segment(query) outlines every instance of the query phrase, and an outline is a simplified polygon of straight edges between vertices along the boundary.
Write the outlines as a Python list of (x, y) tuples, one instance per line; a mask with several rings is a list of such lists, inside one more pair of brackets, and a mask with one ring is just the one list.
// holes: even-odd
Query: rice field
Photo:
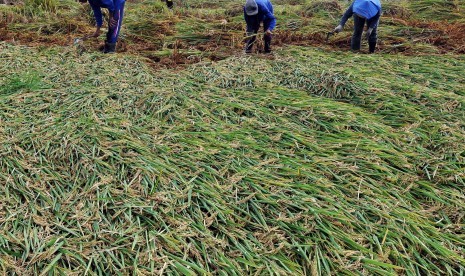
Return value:
[[(465, 275), (465, 57), (460, 49), (463, 3), (430, 0), (386, 2), (378, 52), (374, 56), (347, 52), (348, 30), (325, 43), (326, 35), (346, 7), (347, 2), (274, 1), (280, 22), (275, 37), (274, 55), (242, 55), (243, 26), (239, 1), (207, 3), (203, 0), (176, 2), (174, 11), (167, 10), (161, 1), (129, 1), (119, 54), (105, 56), (98, 51), (102, 38), (73, 46), (72, 39), (92, 31), (92, 16), (87, 8), (71, 1), (47, 1), (47, 8), (26, 9), (38, 1), (28, 1), (23, 5), (0, 8), (0, 139), (0, 274), (14, 275)], [(437, 5), (437, 12), (432, 16), (426, 6)]]

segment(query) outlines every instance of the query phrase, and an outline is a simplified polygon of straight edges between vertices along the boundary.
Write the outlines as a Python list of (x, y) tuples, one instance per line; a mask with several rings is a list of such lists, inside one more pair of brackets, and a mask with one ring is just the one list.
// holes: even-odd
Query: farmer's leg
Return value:
[(367, 25), (370, 26), (375, 26), (369, 38), (368, 37), (369, 51), (371, 53), (373, 53), (375, 50), (377, 42), (377, 29), (379, 22), (375, 22), (380, 19), (377, 18), (376, 16), (375, 18), (368, 20), (367, 21)]
[(264, 38), (264, 52), (267, 53), (271, 53), (271, 45), (272, 35), (270, 34), (266, 34), (266, 32), (269, 28), (270, 24), (270, 21), (266, 21), (262, 24), (264, 24), (264, 33), (265, 31)]
[(113, 20), (117, 23), (110, 27), (109, 28), (109, 29), (107, 37), (107, 42), (112, 43), (116, 43), (118, 39), (123, 19), (124, 13), (124, 7), (125, 3), (123, 0), (118, 6), (118, 7), (112, 14)]
[(356, 14), (353, 15), (354, 19), (354, 30), (353, 35), (351, 41), (351, 49), (355, 51), (360, 50), (361, 46), (361, 39), (363, 31), (363, 28), (365, 24), (365, 19), (360, 17)]
[(106, 46), (105, 52), (113, 52), (115, 51), (116, 43), (118, 40), (119, 35), (122, 24), (124, 13), (124, 6), (125, 2), (121, 1), (114, 12), (110, 14), (111, 18), (109, 19), (115, 23), (111, 24), (110, 24), (107, 35)]
[(251, 53), (252, 51), (253, 45), (256, 39), (256, 35), (258, 32), (260, 25), (260, 21), (259, 21), (257, 16), (249, 16), (248, 20), (247, 21), (247, 27), (246, 34), (248, 38), (246, 44), (246, 50), (245, 48), (246, 53)]
[(375, 27), (372, 32), (369, 38), (368, 37), (369, 51), (370, 53), (374, 53), (376, 47), (377, 41), (377, 27)]

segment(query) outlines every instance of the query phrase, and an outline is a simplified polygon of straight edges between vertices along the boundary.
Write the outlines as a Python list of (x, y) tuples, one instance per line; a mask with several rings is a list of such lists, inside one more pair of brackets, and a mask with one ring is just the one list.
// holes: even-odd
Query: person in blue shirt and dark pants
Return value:
[(261, 22), (263, 22), (264, 33), (264, 53), (271, 53), (271, 48), (272, 32), (276, 25), (276, 19), (273, 13), (273, 6), (269, 0), (247, 0), (244, 9), (244, 18), (246, 22), (247, 26), (247, 35), (248, 39), (246, 43), (245, 53), (251, 53), (258, 31), (259, 31)]
[(374, 53), (376, 47), (377, 41), (377, 29), (379, 22), (381, 14), (381, 4), (379, 0), (355, 0), (352, 4), (347, 10), (343, 16), (338, 26), (333, 31), (337, 33), (342, 31), (344, 26), (348, 19), (352, 16), (354, 17), (354, 30), (353, 35), (351, 41), (351, 49), (355, 51), (360, 50), (361, 46), (361, 39), (364, 27), (366, 22), (368, 28), (366, 32), (366, 37), (368, 41), (369, 47), (369, 52)]
[(93, 34), (87, 37), (98, 37), (100, 34), (100, 29), (103, 24), (103, 18), (101, 8), (105, 8), (108, 9), (110, 15), (109, 18), (109, 25), (104, 48), (104, 53), (113, 53), (116, 49), (116, 45), (120, 31), (122, 23), (124, 12), (125, 0), (78, 0), (83, 3), (88, 1), (93, 11), (96, 21), (96, 30)]

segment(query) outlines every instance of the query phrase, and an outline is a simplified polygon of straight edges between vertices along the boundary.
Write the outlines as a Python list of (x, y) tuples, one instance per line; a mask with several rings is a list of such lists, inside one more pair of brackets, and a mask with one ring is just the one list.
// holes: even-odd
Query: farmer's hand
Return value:
[(368, 28), (368, 30), (366, 32), (366, 39), (369, 40), (369, 38), (371, 35), (373, 31), (373, 28)]
[(100, 28), (101, 27), (96, 27), (96, 29), (94, 33), (89, 35), (84, 36), (83, 39), (85, 40), (89, 38), (95, 38), (99, 37), (101, 33)]
[(118, 22), (117, 20), (112, 17), (114, 16), (110, 16), (109, 24), (110, 28), (116, 28), (118, 23)]
[(265, 34), (269, 36), (270, 35), (272, 35), (272, 31), (268, 29), (269, 30), (266, 30)]
[(90, 37), (94, 37), (95, 38), (99, 37), (101, 33), (100, 28), (101, 27), (97, 27), (95, 31)]
[(343, 26), (342, 25), (338, 25), (334, 30), (335, 33), (338, 33), (342, 31), (343, 30)]

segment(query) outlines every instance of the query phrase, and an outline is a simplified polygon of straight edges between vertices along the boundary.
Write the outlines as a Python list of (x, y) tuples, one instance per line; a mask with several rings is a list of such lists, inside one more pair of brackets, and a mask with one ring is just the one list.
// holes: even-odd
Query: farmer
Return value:
[(244, 8), (244, 16), (247, 26), (247, 39), (245, 53), (251, 53), (252, 51), (253, 45), (256, 39), (257, 34), (259, 30), (262, 21), (265, 34), (264, 35), (264, 53), (271, 53), (271, 46), (272, 32), (276, 25), (276, 19), (273, 13), (273, 6), (269, 0), (246, 0)]
[(368, 41), (369, 47), (369, 52), (374, 53), (377, 41), (377, 29), (381, 12), (381, 5), (379, 0), (355, 0), (352, 4), (347, 10), (343, 16), (338, 26), (334, 30), (335, 33), (341, 32), (344, 26), (348, 19), (352, 16), (354, 17), (354, 30), (353, 35), (351, 41), (351, 49), (355, 51), (360, 50), (361, 46), (361, 39), (365, 23), (366, 21), (367, 26), (366, 37)]
[(96, 31), (91, 35), (87, 36), (87, 38), (92, 37), (98, 37), (100, 34), (100, 29), (103, 24), (103, 18), (101, 8), (107, 8), (109, 11), (109, 26), (107, 34), (104, 48), (103, 53), (114, 53), (116, 49), (116, 43), (118, 39), (119, 34), (123, 18), (124, 10), (125, 0), (78, 0), (83, 3), (88, 1), (93, 11), (96, 21)]

